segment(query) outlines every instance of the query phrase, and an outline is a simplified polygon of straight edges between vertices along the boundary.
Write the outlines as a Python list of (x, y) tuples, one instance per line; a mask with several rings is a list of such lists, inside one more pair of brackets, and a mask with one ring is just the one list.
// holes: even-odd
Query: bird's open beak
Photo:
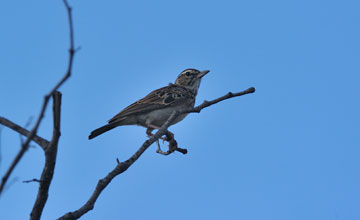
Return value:
[(205, 70), (201, 72), (200, 73), (198, 76), (198, 78), (202, 78), (204, 76), (211, 71), (209, 70)]

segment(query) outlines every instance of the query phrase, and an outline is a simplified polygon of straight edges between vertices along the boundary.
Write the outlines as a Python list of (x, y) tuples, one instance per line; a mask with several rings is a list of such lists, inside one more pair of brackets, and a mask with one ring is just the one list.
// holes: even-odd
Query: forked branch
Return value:
[[(27, 129), (5, 118), (0, 116), (0, 124), (1, 124), (9, 128), (22, 135), (26, 137), (28, 137), (30, 133)], [(45, 139), (37, 135), (34, 135), (33, 140), (36, 143), (42, 148), (45, 150), (49, 142)]]
[[(22, 134), (26, 134), (27, 138), (23, 144), (22, 144), (21, 148), (3, 177), (0, 184), (0, 196), (8, 179), (12, 172), (23, 156), (26, 151), (28, 150), (30, 142), (33, 140), (39, 144), (46, 151), (47, 146), (45, 141), (41, 138), (39, 138), (36, 134), (42, 120), (44, 116), (46, 108), (50, 99), (60, 87), (71, 75), (73, 63), (73, 58), (75, 54), (74, 43), (73, 25), (72, 18), (71, 7), (68, 5), (67, 0), (63, 0), (68, 13), (68, 17), (70, 30), (70, 41), (69, 58), (68, 67), (65, 74), (55, 86), (51, 89), (49, 93), (45, 95), (41, 109), (38, 117), (36, 122), (34, 126), (30, 132), (26, 132), (26, 129), (21, 129), (15, 130)], [(8, 124), (9, 120), (4, 120), (4, 118), (0, 118), (0, 123), (6, 126), (10, 127), (16, 125), (15, 123), (9, 123)]]

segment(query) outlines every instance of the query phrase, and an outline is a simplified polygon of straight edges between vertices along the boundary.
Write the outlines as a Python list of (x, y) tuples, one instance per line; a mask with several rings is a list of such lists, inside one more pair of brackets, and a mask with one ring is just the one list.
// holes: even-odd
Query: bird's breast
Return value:
[[(149, 124), (157, 126), (157, 127), (161, 127), (168, 119), (174, 111), (178, 110), (182, 110), (188, 107), (184, 106), (176, 106), (174, 107), (169, 107), (152, 111), (143, 116), (143, 120), (145, 120), (145, 124)], [(177, 123), (184, 119), (187, 115), (188, 114), (184, 114), (177, 116), (177, 118), (170, 124), (172, 125)]]

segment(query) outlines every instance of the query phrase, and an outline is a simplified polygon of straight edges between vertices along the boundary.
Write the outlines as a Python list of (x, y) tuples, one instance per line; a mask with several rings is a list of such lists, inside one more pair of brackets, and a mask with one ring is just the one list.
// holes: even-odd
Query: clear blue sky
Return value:
[[(360, 28), (360, 1), (307, 0), (295, 1), (278, 0), (232, 1), (187, 0), (177, 1), (154, 0), (150, 1), (75, 1), (70, 2), (73, 7), (76, 45), (82, 47), (75, 59), (73, 75), (60, 90), (63, 94), (62, 111), (62, 131), (54, 179), (51, 186), (49, 199), (43, 214), (43, 219), (53, 219), (78, 208), (89, 198), (99, 178), (104, 177), (116, 164), (116, 159), (125, 160), (146, 140), (144, 128), (133, 126), (120, 127), (90, 141), (86, 138), (90, 131), (102, 125), (120, 110), (151, 91), (174, 81), (179, 72), (189, 67), (212, 70), (202, 81), (197, 103), (220, 96), (230, 91), (237, 92), (254, 85), (257, 93), (226, 101), (189, 117), (169, 129), (175, 133), (179, 145), (190, 150), (187, 155), (176, 153), (166, 157), (155, 153), (156, 146), (151, 146), (131, 168), (112, 182), (101, 195), (93, 210), (82, 218), (87, 220), (106, 219), (231, 219), (268, 220), (360, 220), (360, 177), (359, 173), (360, 91)], [(32, 1), (2, 1), (0, 9), (0, 101), (0, 115), (24, 126), (31, 116), (37, 117), (43, 97), (64, 73), (67, 64), (68, 26), (66, 14), (62, 1)], [(38, 183), (25, 184), (21, 181), (39, 177), (44, 161), (43, 151), (36, 145), (29, 150), (11, 177), (10, 185), (0, 199), (0, 219), (27, 219), (36, 196)], [(20, 147), (19, 135), (6, 128), (2, 128), (0, 173), (2, 176)], [(45, 118), (38, 133), (48, 139), (51, 135), (51, 108), (47, 109)]]

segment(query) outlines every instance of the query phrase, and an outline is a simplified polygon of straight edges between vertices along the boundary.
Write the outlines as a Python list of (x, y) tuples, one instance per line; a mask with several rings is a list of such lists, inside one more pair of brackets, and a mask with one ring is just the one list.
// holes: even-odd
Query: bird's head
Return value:
[(175, 82), (175, 85), (177, 85), (185, 87), (191, 90), (196, 94), (200, 85), (201, 79), (204, 76), (211, 71), (207, 70), (201, 71), (194, 69), (186, 69), (180, 73)]

